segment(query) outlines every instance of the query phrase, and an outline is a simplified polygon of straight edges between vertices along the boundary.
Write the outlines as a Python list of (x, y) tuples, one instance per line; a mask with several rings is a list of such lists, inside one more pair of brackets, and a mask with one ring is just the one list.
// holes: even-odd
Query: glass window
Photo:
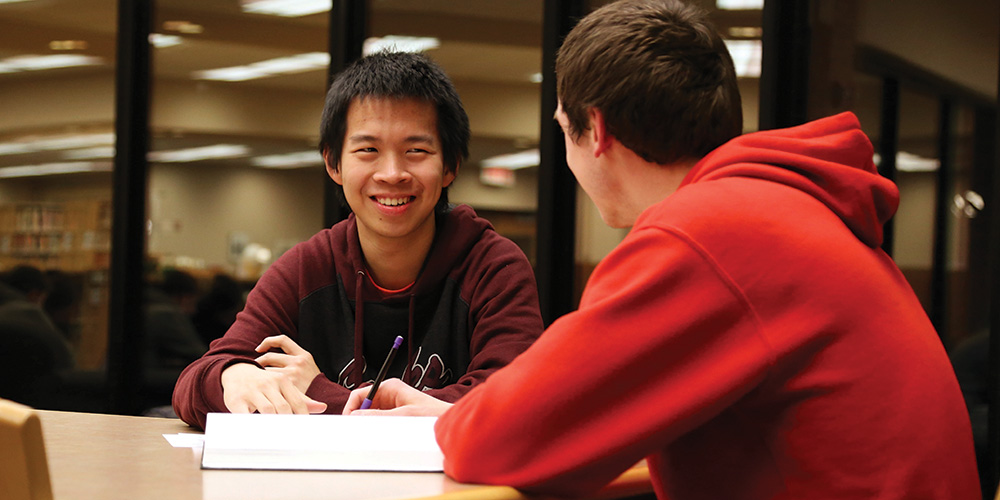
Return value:
[[(980, 182), (983, 178), (977, 178), (974, 143), (975, 117), (974, 110), (968, 106), (957, 106), (952, 129), (952, 187), (950, 191), (948, 239), (947, 250), (947, 297), (946, 310), (948, 346), (955, 346), (962, 340), (982, 331), (986, 331), (988, 323), (987, 289), (977, 280), (973, 283), (971, 271), (976, 264), (972, 253), (975, 245), (987, 246), (988, 228), (973, 226), (985, 205), (984, 193), (988, 193), (991, 185)], [(986, 266), (982, 266), (981, 272), (987, 272)]]
[[(0, 308), (7, 353), (0, 361), (0, 395), (42, 408), (96, 411), (103, 408), (104, 397), (101, 392), (107, 347), (111, 179), (114, 138), (114, 97), (117, 0), (27, 0), (14, 3), (0, 3), (0, 126), (0, 271), (3, 275)], [(48, 377), (54, 369), (75, 368), (73, 375), (58, 383)]]
[(483, 0), (458, 2), (438, 1), (372, 0), (371, 5), (371, 37), (366, 42), (366, 50), (372, 50), (381, 44), (404, 49), (407, 42), (420, 41), (425, 44), (424, 52), (438, 63), (453, 81), (469, 116), (472, 135), (468, 160), (461, 168), (448, 193), (449, 202), (467, 204), (493, 223), (498, 232), (516, 242), (534, 264), (535, 256), (535, 234), (538, 188), (538, 153), (540, 105), (542, 2), (523, 0), (496, 2)]
[[(169, 404), (169, 395), (178, 372), (226, 330), (242, 306), (243, 297), (273, 260), (293, 245), (308, 238), (323, 228), (323, 187), (327, 177), (317, 145), (329, 63), (327, 51), (329, 9), (289, 13), (260, 10), (257, 2), (204, 2), (200, 0), (160, 0), (155, 3), (152, 42), (154, 46), (148, 196), (148, 257), (146, 334), (152, 348), (146, 360), (148, 394), (162, 395), (146, 404)], [(187, 348), (169, 353), (155, 346), (169, 341), (166, 331), (183, 332)], [(183, 315), (147, 314), (170, 307)]]
[(914, 290), (926, 310), (930, 311), (932, 300), (932, 278), (935, 210), (936, 206), (939, 161), (938, 156), (939, 101), (936, 97), (904, 86), (900, 89), (899, 130), (896, 182), (900, 191), (900, 204), (894, 219), (894, 259)]

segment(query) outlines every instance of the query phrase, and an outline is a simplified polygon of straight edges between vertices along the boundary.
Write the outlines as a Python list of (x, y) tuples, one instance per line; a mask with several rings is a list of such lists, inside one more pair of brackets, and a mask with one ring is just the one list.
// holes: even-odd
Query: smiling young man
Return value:
[[(666, 499), (972, 499), (980, 498), (969, 418), (955, 376), (938, 336), (902, 274), (881, 248), (883, 225), (896, 211), (899, 190), (875, 170), (872, 146), (853, 114), (844, 113), (791, 128), (742, 135), (740, 98), (732, 59), (704, 11), (679, 0), (622, 0), (590, 13), (567, 35), (555, 62), (560, 106), (555, 115), (564, 133), (568, 165), (609, 226), (632, 227), (624, 240), (597, 266), (587, 283), (578, 310), (557, 319), (530, 349), (452, 406), (391, 379), (383, 383), (368, 414), (441, 414), (434, 430), (444, 455), (444, 471), (458, 481), (508, 485), (533, 492), (576, 498), (588, 494), (645, 458), (658, 497)], [(359, 408), (363, 393), (355, 390), (344, 409), (349, 415)]]
[(425, 56), (405, 53), (380, 53), (363, 58), (338, 75), (329, 92), (322, 118), (320, 146), (330, 178), (342, 188), (344, 200), (353, 213), (346, 220), (292, 248), (274, 263), (257, 283), (232, 328), (181, 374), (172, 397), (176, 413), (188, 424), (203, 428), (207, 412), (340, 413), (352, 389), (373, 381), (397, 334), (406, 339), (388, 374), (445, 401), (455, 401), (527, 348), (542, 331), (534, 277), (526, 257), (515, 244), (499, 235), (468, 206), (449, 206), (446, 193), (468, 151), (469, 122), (455, 89), (441, 70)]

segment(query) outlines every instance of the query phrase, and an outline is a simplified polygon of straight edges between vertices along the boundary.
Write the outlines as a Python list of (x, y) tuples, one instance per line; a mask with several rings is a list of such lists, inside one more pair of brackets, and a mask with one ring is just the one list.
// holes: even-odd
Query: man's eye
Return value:
[(373, 153), (377, 152), (377, 149), (373, 147), (362, 147), (364, 148), (359, 148), (354, 152), (359, 153)]
[(407, 151), (409, 153), (416, 153), (429, 154), (428, 150), (417, 148), (413, 148)]

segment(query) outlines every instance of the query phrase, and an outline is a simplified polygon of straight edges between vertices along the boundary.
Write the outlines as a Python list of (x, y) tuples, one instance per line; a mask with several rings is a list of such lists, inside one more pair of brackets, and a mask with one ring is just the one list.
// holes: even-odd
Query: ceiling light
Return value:
[(481, 165), (485, 168), (500, 168), (510, 170), (520, 169), (539, 165), (540, 159), (540, 153), (538, 149), (532, 149), (515, 153), (499, 155), (482, 160)]
[[(933, 158), (929, 158), (903, 151), (898, 151), (896, 157), (896, 170), (903, 172), (936, 172), (940, 167), (940, 160)], [(876, 165), (881, 165), (881, 156), (875, 152), (873, 159)]]
[(172, 35), (167, 35), (156, 33), (151, 33), (149, 36), (149, 43), (157, 48), (163, 48), (178, 45), (182, 42), (182, 38), (180, 36)]
[(372, 37), (365, 40), (363, 47), (363, 54), (367, 55), (382, 51), (397, 52), (405, 52), (414, 53), (421, 52), (439, 47), (440, 43), (439, 39), (432, 37), (399, 36), (391, 35), (383, 37)]
[(716, 0), (716, 4), (717, 8), (727, 10), (761, 10), (763, 7), (764, 0)]
[(241, 7), (244, 12), (289, 17), (295, 17), (313, 14), (330, 10), (332, 6), (332, 0), (241, 0)]
[(84, 134), (52, 137), (34, 141), (34, 145), (40, 150), (61, 150), (100, 145), (114, 144), (115, 138), (115, 133), (96, 133), (94, 134)]
[(247, 147), (242, 145), (222, 144), (209, 146), (167, 151), (152, 152), (148, 154), (148, 160), (152, 162), (177, 163), (182, 162), (191, 162), (209, 159), (220, 159), (247, 156), (251, 150)]
[(253, 166), (265, 168), (295, 168), (319, 165), (323, 165), (324, 161), (322, 155), (317, 151), (306, 151), (302, 152), (261, 156), (250, 159)]
[(88, 42), (81, 40), (54, 40), (49, 43), (49, 48), (56, 51), (67, 50), (85, 50), (88, 46)]
[(30, 55), (16, 56), (3, 59), (0, 59), (0, 73), (11, 73), (25, 71), (35, 71), (60, 68), (98, 65), (103, 63), (102, 59), (97, 57), (72, 54), (57, 54), (53, 55), (37, 56)]
[(0, 0), (0, 4), (16, 3), (30, 1), (32, 0)]
[(329, 53), (315, 52), (288, 57), (262, 61), (248, 65), (199, 71), (193, 73), (192, 77), (196, 79), (226, 81), (242, 81), (284, 74), (301, 72), (327, 68), (329, 64)]
[(723, 41), (727, 47), (733, 60), (737, 76), (755, 78), (760, 77), (761, 71), (761, 67), (762, 45), (760, 40), (730, 40), (728, 39)]
[(113, 165), (109, 162), (59, 162), (34, 165), (27, 165), (6, 167), (0, 168), (0, 178), (13, 178), (39, 176), (61, 174), (87, 172), (110, 172)]
[(753, 26), (731, 26), (727, 31), (729, 36), (735, 38), (760, 38), (762, 35), (762, 28)]
[(186, 20), (172, 20), (170, 21), (164, 21), (163, 26), (164, 30), (177, 32), (187, 34), (201, 34), (204, 30), (203, 26)]
[(533, 83), (542, 83), (543, 79), (543, 76), (541, 72), (537, 72), (530, 75), (529, 80)]
[(115, 148), (112, 146), (101, 146), (92, 148), (76, 149), (68, 151), (62, 154), (65, 159), (72, 159), (76, 160), (87, 159), (105, 159), (114, 158), (115, 152)]
[(0, 143), (0, 155), (8, 155), (28, 153), (42, 151), (62, 150), (114, 144), (115, 138), (115, 133), (93, 133), (91, 134), (81, 134), (45, 137), (41, 138), (31, 137), (12, 142)]

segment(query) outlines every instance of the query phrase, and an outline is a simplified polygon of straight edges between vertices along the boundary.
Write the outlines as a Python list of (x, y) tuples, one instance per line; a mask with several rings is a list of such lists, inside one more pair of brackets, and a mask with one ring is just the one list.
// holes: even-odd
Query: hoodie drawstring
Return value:
[[(357, 270), (356, 275), (355, 314), (354, 335), (354, 364), (353, 373), (358, 385), (364, 382), (364, 370), (365, 366), (363, 352), (364, 318), (364, 307), (363, 286), (366, 275), (364, 270)], [(405, 383), (410, 384), (410, 370), (416, 361), (413, 341), (414, 335), (415, 299), (415, 293), (410, 291), (408, 305), (408, 323), (405, 341), (407, 348), (407, 362), (402, 375), (402, 379)]]
[(409, 296), (408, 309), (408, 324), (406, 341), (407, 347), (407, 363), (403, 375), (403, 381), (411, 386), (410, 375), (411, 368), (416, 361), (414, 358), (415, 355), (413, 338), (415, 306), (415, 293), (411, 292)]
[(354, 378), (358, 387), (364, 380), (363, 334), (364, 330), (364, 311), (363, 288), (363, 281), (366, 273), (362, 270), (358, 270), (356, 274), (356, 296), (354, 334)]

